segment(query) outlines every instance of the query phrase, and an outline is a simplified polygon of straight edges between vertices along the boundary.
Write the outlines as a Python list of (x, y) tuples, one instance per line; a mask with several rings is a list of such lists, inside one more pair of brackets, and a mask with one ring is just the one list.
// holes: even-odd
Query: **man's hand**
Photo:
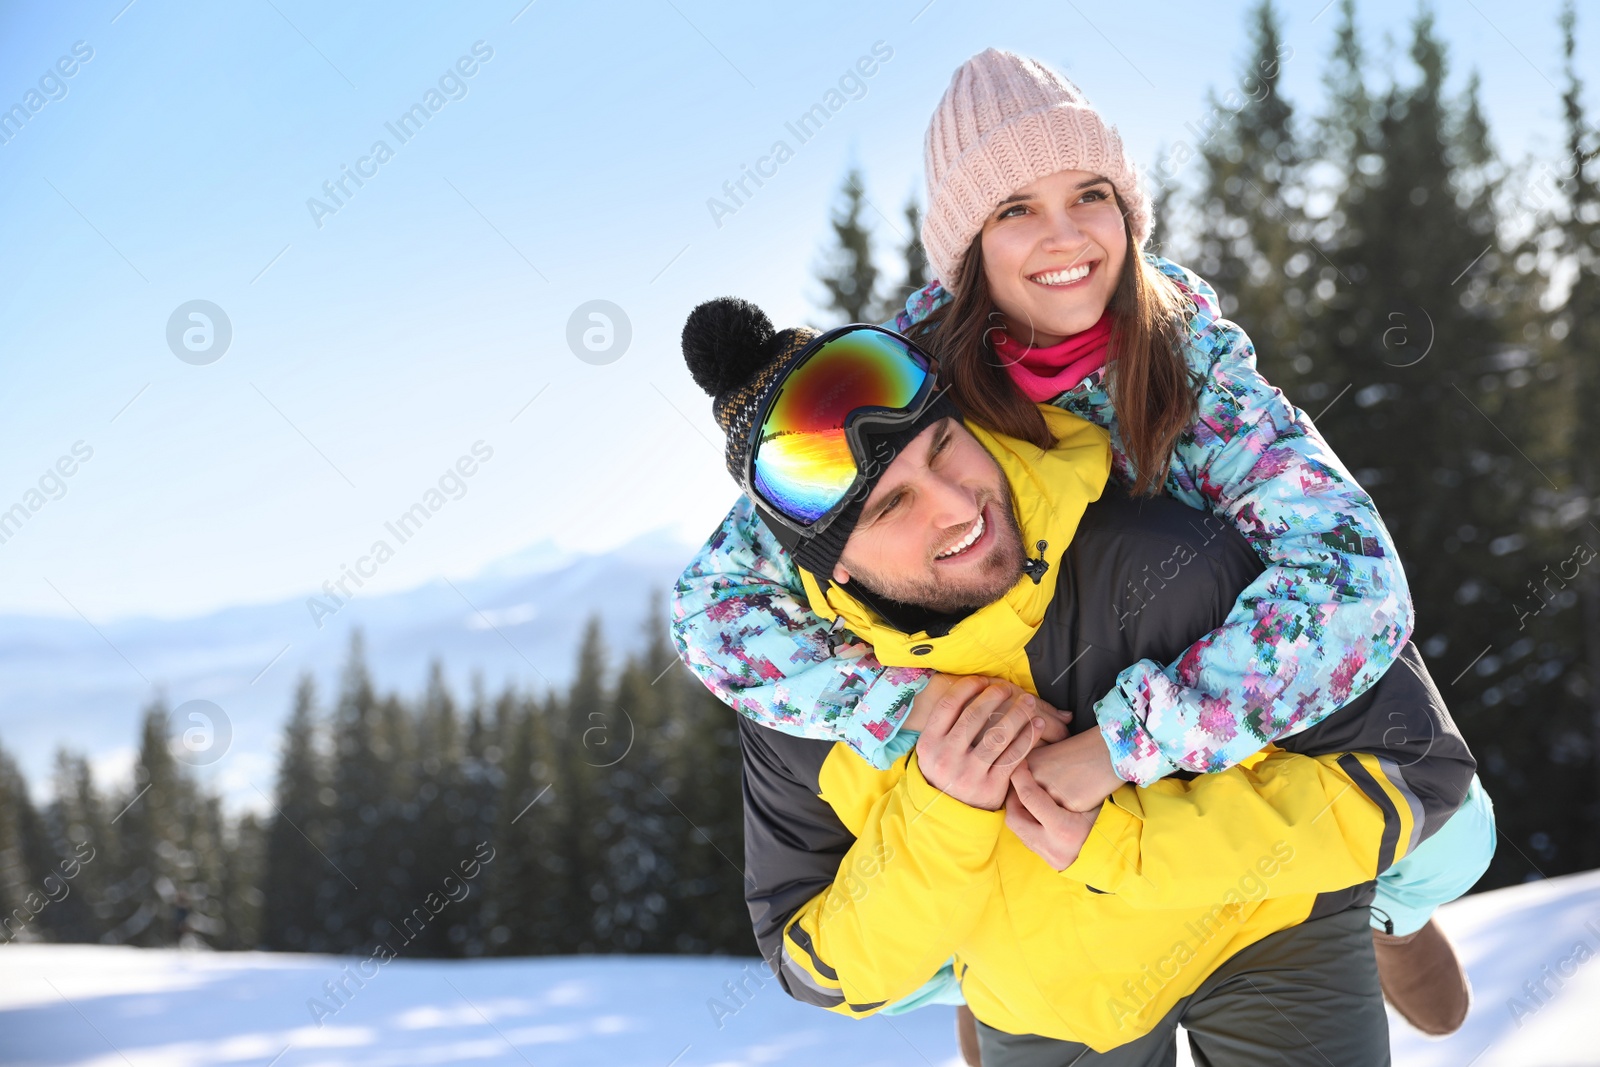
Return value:
[[(935, 707), (964, 676), (936, 673), (914, 700), (901, 728), (919, 732), (925, 729)], [(1062, 740), (1067, 736), (1067, 724), (1073, 719), (1070, 711), (1058, 711), (1042, 699), (1036, 698), (1036, 713), (1046, 722), (1040, 734), (1040, 743), (1046, 744)], [(1005, 686), (1010, 684), (1000, 679), (977, 676), (965, 676), (977, 678), (994, 685)]]
[(1055, 743), (1043, 745), (1032, 752), (1026, 762), (1032, 777), (1056, 803), (1072, 811), (1084, 812), (1097, 810), (1103, 800), (1124, 783), (1112, 767), (1108, 748), (1101, 732), (1097, 727)]
[(916, 750), (921, 773), (931, 785), (964, 804), (987, 810), (998, 810), (1004, 805), (1012, 772), (1019, 767), (1045, 728), (1046, 719), (1037, 713), (1038, 699), (1016, 686), (979, 677), (957, 679), (939, 694), (918, 740)]
[(1006, 824), (1024, 844), (1059, 872), (1075, 861), (1096, 820), (1099, 808), (1089, 812), (1072, 811), (1057, 804), (1036, 781), (1024, 763), (1015, 769), (1011, 779), (1011, 789), (1006, 798)]

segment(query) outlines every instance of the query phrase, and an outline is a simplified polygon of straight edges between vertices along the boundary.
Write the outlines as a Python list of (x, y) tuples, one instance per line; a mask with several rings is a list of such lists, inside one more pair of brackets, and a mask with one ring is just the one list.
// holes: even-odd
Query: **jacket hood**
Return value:
[(1101, 496), (1111, 470), (1111, 452), (1108, 431), (1057, 407), (1038, 405), (1058, 443), (1048, 451), (1012, 437), (992, 433), (968, 421), (965, 425), (998, 463), (1009, 484), (1027, 557), (1044, 559), (1048, 566), (1040, 580), (1025, 575), (1000, 599), (971, 613), (942, 636), (901, 632), (843, 587), (829, 580), (825, 587), (810, 571), (799, 571), (813, 611), (827, 621), (841, 620), (859, 638), (872, 646), (879, 662), (889, 666), (922, 667), (955, 674), (1015, 674), (1001, 669), (1020, 657), (1021, 676), (1026, 677), (1025, 647), (1040, 625), (1056, 591), (1061, 557), (1072, 539), (1087, 505)]

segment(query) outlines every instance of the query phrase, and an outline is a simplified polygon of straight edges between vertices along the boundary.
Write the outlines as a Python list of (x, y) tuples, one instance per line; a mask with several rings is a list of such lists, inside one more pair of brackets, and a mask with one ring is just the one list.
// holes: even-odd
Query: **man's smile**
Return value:
[(952, 561), (967, 555), (979, 544), (985, 542), (989, 524), (985, 521), (986, 504), (971, 525), (966, 535), (948, 548), (935, 555), (936, 562)]

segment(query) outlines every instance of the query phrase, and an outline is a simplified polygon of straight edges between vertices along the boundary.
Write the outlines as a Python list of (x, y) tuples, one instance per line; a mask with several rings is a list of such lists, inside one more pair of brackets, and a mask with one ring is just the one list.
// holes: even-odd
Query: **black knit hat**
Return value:
[[(740, 298), (724, 297), (702, 303), (691, 312), (682, 331), (682, 349), (692, 377), (713, 399), (713, 416), (726, 435), (725, 460), (729, 472), (743, 490), (753, 423), (759, 418), (767, 399), (794, 364), (794, 359), (820, 332), (805, 326), (776, 331), (763, 310)], [(762, 500), (751, 499), (769, 528), (802, 567), (823, 579), (830, 575), (859, 517), (872, 488), (889, 463), (882, 463), (869, 472), (864, 492), (855, 493), (845, 508), (819, 535), (801, 534), (772, 518)], [(912, 424), (872, 434), (875, 443), (887, 445), (890, 461), (926, 428), (944, 418), (961, 418), (958, 409), (942, 391)]]

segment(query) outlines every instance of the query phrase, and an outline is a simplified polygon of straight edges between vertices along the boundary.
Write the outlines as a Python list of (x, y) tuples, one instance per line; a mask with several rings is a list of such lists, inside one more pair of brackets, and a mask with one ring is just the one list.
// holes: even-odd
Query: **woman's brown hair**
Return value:
[[(1133, 468), (1135, 494), (1154, 495), (1165, 481), (1175, 440), (1198, 417), (1197, 383), (1191, 378), (1183, 354), (1188, 308), (1177, 287), (1138, 252), (1130, 232), (1121, 276), (1109, 302), (1112, 318), (1107, 368), (1108, 386), (1120, 434)], [(957, 405), (968, 418), (989, 429), (1049, 449), (1055, 442), (1039, 409), (1013, 381), (990, 342), (990, 332), (1002, 325), (985, 281), (980, 232), (964, 255), (949, 301), (910, 329), (909, 336), (934, 357)]]

